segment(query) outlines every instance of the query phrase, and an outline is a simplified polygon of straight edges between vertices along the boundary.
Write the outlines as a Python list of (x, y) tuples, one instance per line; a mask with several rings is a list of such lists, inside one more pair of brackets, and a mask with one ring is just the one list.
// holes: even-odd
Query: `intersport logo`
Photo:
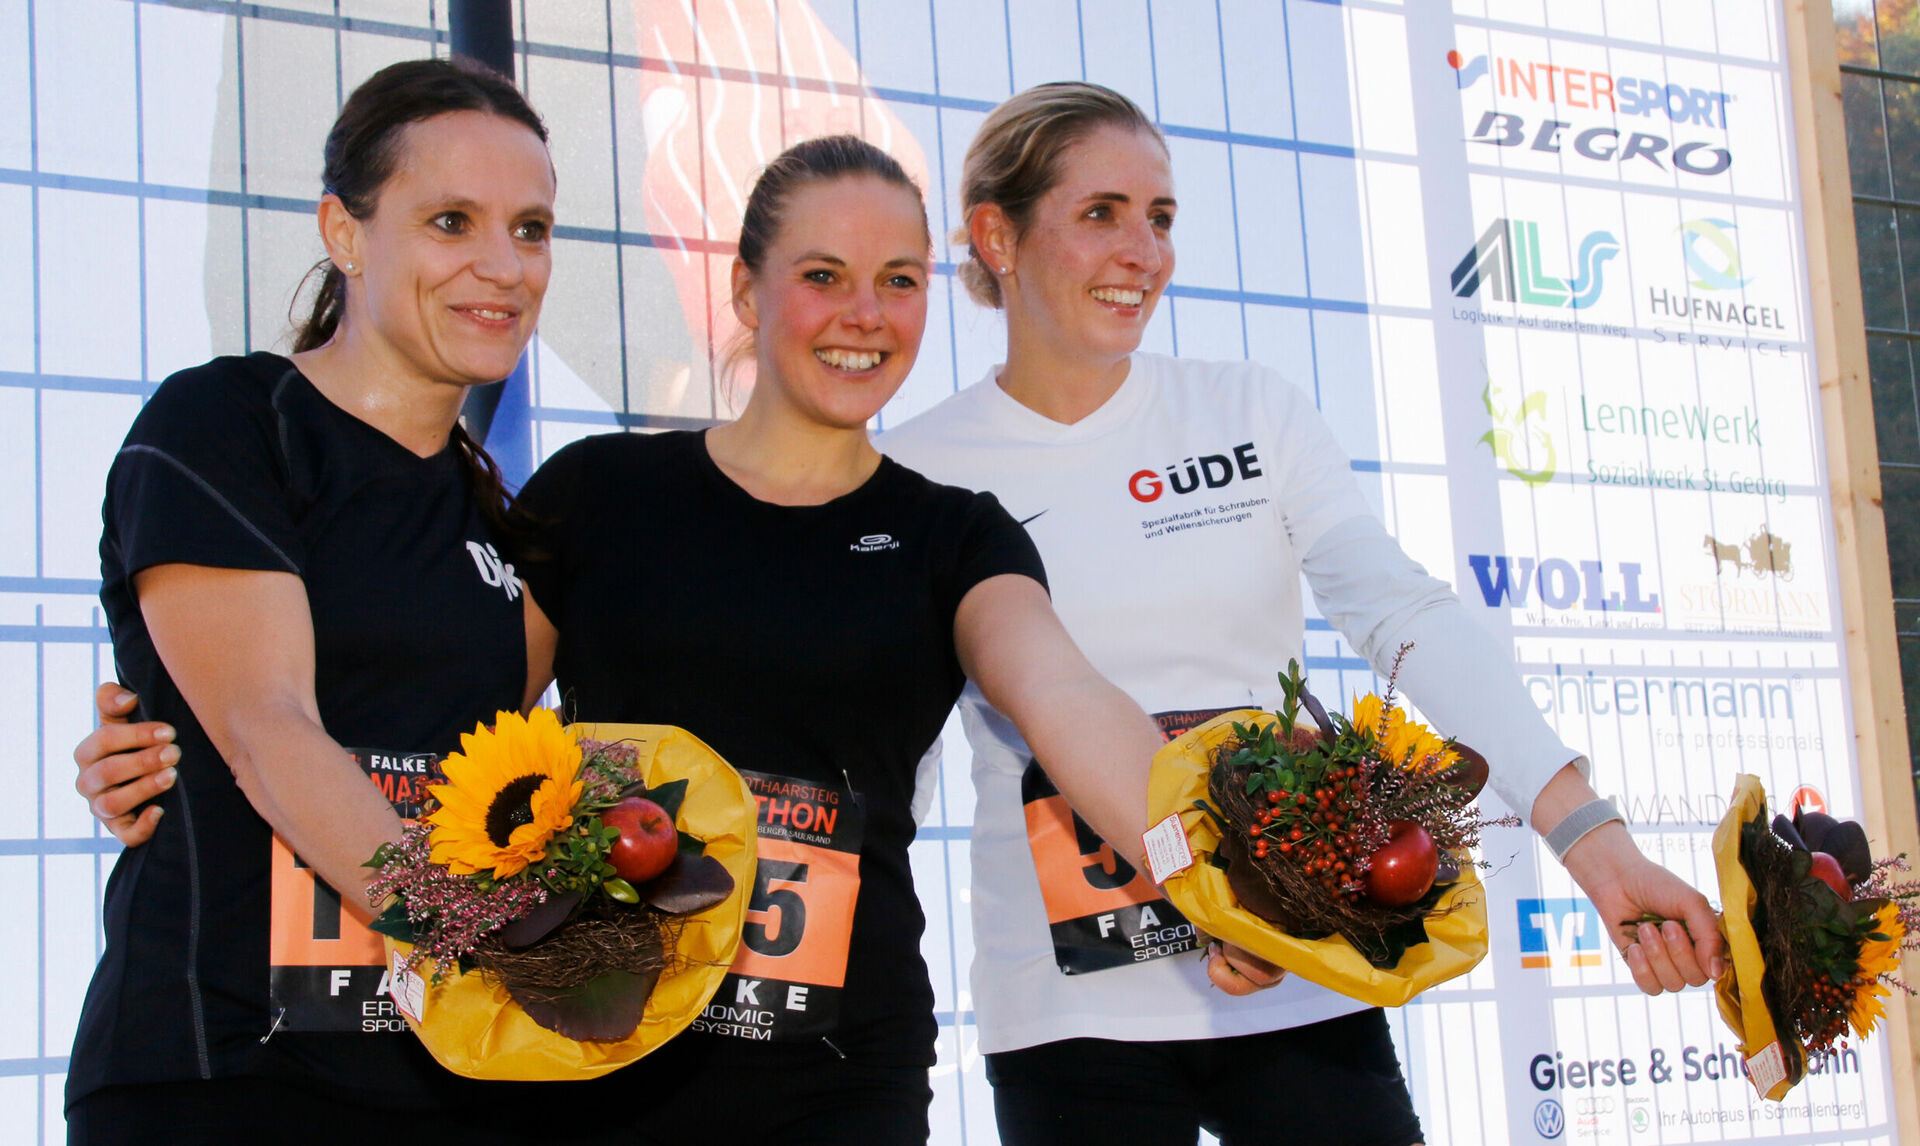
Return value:
[(1485, 287), (1490, 298), (1541, 306), (1583, 309), (1597, 302), (1605, 288), (1604, 265), (1621, 252), (1621, 244), (1611, 231), (1595, 230), (1581, 238), (1571, 277), (1549, 276), (1543, 269), (1542, 246), (1536, 221), (1496, 217), (1453, 270), (1450, 283), (1456, 297), (1470, 297)]
[(1141, 469), (1131, 474), (1126, 485), (1129, 493), (1137, 502), (1148, 503), (1156, 501), (1169, 490), (1176, 495), (1191, 494), (1202, 488), (1219, 489), (1238, 480), (1249, 480), (1263, 475), (1253, 442), (1246, 442), (1235, 446), (1221, 454), (1188, 457), (1159, 469)]
[(1524, 101), (1550, 105), (1554, 114), (1530, 118), (1517, 112), (1486, 109), (1470, 137), (1471, 141), (1504, 148), (1520, 148), (1558, 155), (1567, 153), (1596, 162), (1626, 164), (1638, 158), (1658, 167), (1706, 177), (1721, 174), (1732, 165), (1730, 150), (1706, 141), (1678, 141), (1651, 131), (1622, 131), (1611, 124), (1591, 124), (1554, 117), (1572, 108), (1619, 117), (1651, 118), (1657, 114), (1675, 126), (1697, 126), (1724, 132), (1730, 93), (1538, 61), (1482, 55), (1468, 59), (1456, 50), (1446, 54), (1459, 90), (1468, 91), (1490, 74), (1495, 97), (1504, 102)]

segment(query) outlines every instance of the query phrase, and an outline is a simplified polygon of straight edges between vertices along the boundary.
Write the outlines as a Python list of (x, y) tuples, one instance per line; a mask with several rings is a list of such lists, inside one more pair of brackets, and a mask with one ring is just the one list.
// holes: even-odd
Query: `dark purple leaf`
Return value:
[(1489, 765), (1483, 756), (1475, 750), (1465, 745), (1455, 743), (1452, 748), (1461, 758), (1439, 776), (1444, 782), (1464, 789), (1469, 800), (1478, 795), (1487, 782), (1490, 772)]
[(583, 898), (582, 892), (575, 891), (549, 897), (525, 916), (501, 927), (499, 934), (503, 942), (511, 949), (522, 949), (530, 946), (544, 938), (569, 918)]
[(1828, 832), (1822, 849), (1833, 856), (1850, 882), (1859, 883), (1871, 875), (1872, 859), (1867, 838), (1863, 828), (1858, 822), (1843, 821)]
[(1777, 814), (1772, 823), (1772, 833), (1798, 850), (1808, 850), (1804, 841), (1790, 819), (1783, 814)]
[(1461, 876), (1461, 864), (1458, 858), (1443, 848), (1439, 853), (1437, 870), (1434, 882), (1434, 886), (1445, 886), (1458, 882)]
[(733, 877), (719, 861), (709, 856), (688, 857), (682, 854), (661, 875), (638, 889), (644, 902), (668, 914), (688, 914), (709, 908), (725, 900), (735, 890)]
[(1331, 741), (1337, 736), (1337, 732), (1322, 704), (1303, 686), (1300, 691), (1301, 701), (1325, 737)]
[(580, 987), (560, 990), (533, 988), (509, 989), (512, 997), (536, 1023), (567, 1038), (582, 1041), (617, 1041), (629, 1037), (639, 1024), (649, 997), (659, 977), (659, 970), (641, 974), (615, 970), (605, 972)]
[(1824, 842), (1828, 833), (1838, 826), (1839, 822), (1833, 817), (1824, 813), (1797, 808), (1793, 823), (1810, 851), (1829, 851)]

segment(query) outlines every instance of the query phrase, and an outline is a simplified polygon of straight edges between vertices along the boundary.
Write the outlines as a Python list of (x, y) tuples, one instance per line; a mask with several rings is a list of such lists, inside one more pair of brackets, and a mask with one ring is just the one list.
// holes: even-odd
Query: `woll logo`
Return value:
[(1514, 301), (1534, 305), (1583, 309), (1597, 302), (1604, 288), (1604, 265), (1621, 251), (1621, 244), (1610, 231), (1592, 231), (1582, 239), (1575, 260), (1575, 277), (1569, 280), (1547, 275), (1542, 268), (1538, 224), (1532, 221), (1498, 218), (1489, 226), (1452, 272), (1451, 283), (1456, 297), (1472, 297), (1486, 283), (1489, 296), (1500, 301)]
[(1661, 609), (1659, 593), (1641, 594), (1641, 564), (1623, 561), (1616, 566), (1622, 589), (1609, 592), (1606, 565), (1596, 560), (1569, 561), (1558, 557), (1540, 559), (1502, 555), (1472, 554), (1467, 558), (1487, 607), (1527, 607), (1531, 588), (1542, 605), (1556, 609), (1579, 608), (1591, 612), (1658, 613)]
[(1164, 467), (1165, 481), (1158, 470), (1142, 469), (1130, 475), (1127, 485), (1128, 492), (1137, 502), (1150, 503), (1160, 498), (1170, 484), (1175, 495), (1191, 494), (1201, 488), (1218, 489), (1238, 480), (1250, 480), (1263, 475), (1253, 442), (1233, 446), (1227, 453), (1186, 458)]
[(1524, 968), (1543, 968), (1557, 966), (1589, 967), (1601, 965), (1605, 932), (1596, 909), (1586, 898), (1525, 898), (1517, 900), (1521, 961)]
[(509, 601), (517, 600), (522, 588), (511, 563), (504, 563), (493, 544), (469, 540), (466, 545), (483, 582), (489, 586), (503, 589)]
[(1483, 393), (1483, 402), (1493, 422), (1493, 427), (1478, 440), (1489, 446), (1497, 462), (1510, 473), (1530, 485), (1541, 485), (1551, 481), (1556, 474), (1556, 452), (1553, 440), (1546, 430), (1546, 394), (1539, 391), (1525, 392), (1516, 407), (1503, 390), (1497, 396), (1494, 384), (1490, 378)]

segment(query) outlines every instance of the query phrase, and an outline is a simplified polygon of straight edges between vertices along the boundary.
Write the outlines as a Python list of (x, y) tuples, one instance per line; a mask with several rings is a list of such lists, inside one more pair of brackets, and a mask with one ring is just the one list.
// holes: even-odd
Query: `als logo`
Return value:
[(1490, 377), (1483, 394), (1483, 401), (1494, 426), (1478, 440), (1488, 445), (1498, 463), (1512, 475), (1535, 487), (1550, 482), (1556, 474), (1556, 451), (1553, 439), (1546, 429), (1546, 394), (1539, 391), (1523, 392), (1518, 403), (1514, 403), (1504, 387), (1497, 389)]
[(1564, 1112), (1560, 1103), (1556, 1099), (1548, 1098), (1538, 1103), (1534, 1111), (1532, 1119), (1534, 1130), (1543, 1138), (1551, 1140), (1560, 1138), (1565, 1129)]
[[(1735, 230), (1735, 225), (1727, 220), (1716, 218), (1702, 218), (1684, 221), (1678, 229), (1682, 236), (1682, 247), (1686, 263), (1692, 276), (1689, 281), (1692, 287), (1709, 290), (1729, 290), (1741, 288), (1753, 281), (1751, 277), (1742, 277), (1741, 259), (1738, 249), (1728, 232)], [(1712, 250), (1711, 254), (1701, 251), (1702, 242)]]
[(1586, 898), (1523, 899), (1517, 901), (1522, 966), (1528, 968), (1563, 966), (1588, 967), (1601, 965), (1604, 930), (1595, 906)]
[(1591, 231), (1581, 241), (1575, 261), (1575, 276), (1569, 280), (1547, 275), (1542, 268), (1538, 223), (1500, 218), (1492, 223), (1451, 273), (1454, 295), (1465, 298), (1476, 294), (1485, 283), (1490, 297), (1502, 301), (1513, 301), (1534, 305), (1580, 309), (1594, 305), (1604, 289), (1604, 266), (1622, 250), (1619, 242), (1610, 231)]

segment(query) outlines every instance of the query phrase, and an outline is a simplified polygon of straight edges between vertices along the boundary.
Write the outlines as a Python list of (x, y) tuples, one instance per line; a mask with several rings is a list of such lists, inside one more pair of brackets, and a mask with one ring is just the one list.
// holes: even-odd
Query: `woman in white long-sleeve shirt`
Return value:
[[(1615, 936), (1638, 984), (1650, 993), (1700, 984), (1720, 970), (1719, 937), (1705, 898), (1643, 856), (1584, 779), (1585, 760), (1559, 740), (1524, 693), (1506, 651), (1470, 619), (1455, 595), (1402, 552), (1364, 501), (1345, 457), (1309, 398), (1263, 366), (1183, 360), (1139, 352), (1140, 338), (1173, 269), (1174, 190), (1165, 142), (1125, 97), (1091, 84), (1048, 84), (1013, 97), (989, 116), (967, 154), (963, 198), (971, 256), (960, 272), (975, 299), (1006, 313), (1008, 361), (948, 401), (881, 437), (882, 450), (936, 480), (995, 493), (1041, 547), (1058, 613), (1094, 664), (1174, 733), (1225, 709), (1278, 703), (1276, 671), (1303, 647), (1302, 572), (1324, 616), (1380, 671), (1412, 640), (1399, 684), (1431, 720), (1490, 759), (1494, 791), (1545, 835), (1606, 920), (1638, 919), (1645, 910), (1680, 922)], [(1193, 929), (1068, 813), (1011, 724), (972, 689), (961, 700), (978, 795), (973, 832), (974, 1004), (1004, 1142), (1192, 1143), (1202, 1125), (1228, 1142), (1411, 1144), (1421, 1133), (1380, 1012), (1296, 978), (1257, 994), (1225, 956), (1177, 958), (1194, 946)]]

